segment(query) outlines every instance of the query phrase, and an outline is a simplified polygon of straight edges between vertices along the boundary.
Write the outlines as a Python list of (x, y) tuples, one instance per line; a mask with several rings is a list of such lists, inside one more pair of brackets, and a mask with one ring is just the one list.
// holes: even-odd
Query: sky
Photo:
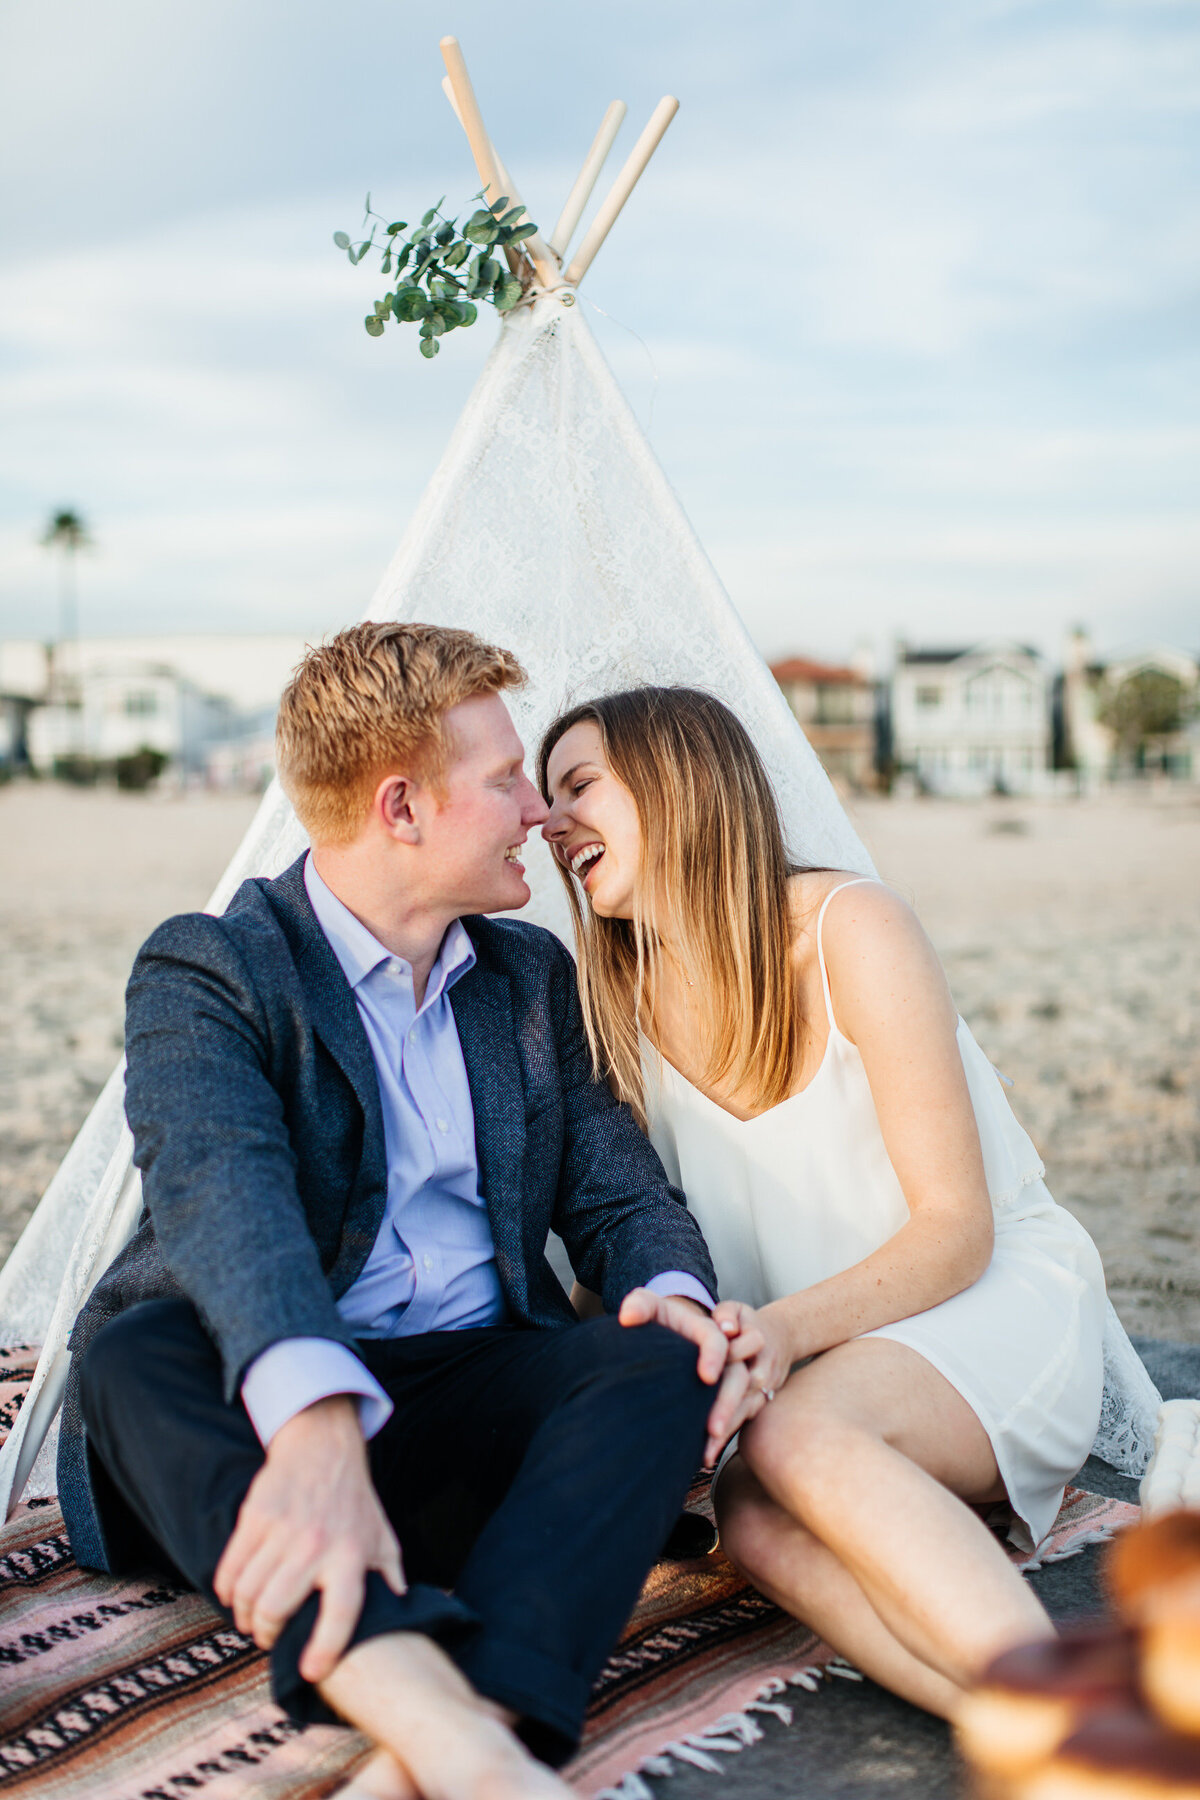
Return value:
[(479, 183), (441, 90), (440, 35), (460, 37), (490, 130), (540, 224), (551, 225), (609, 100), (630, 105), (612, 171), (663, 92), (680, 96), (680, 115), (582, 287), (593, 328), (744, 619), (764, 653), (844, 657), (866, 643), (885, 661), (897, 636), (924, 645), (1014, 636), (1058, 657), (1066, 630), (1083, 623), (1101, 650), (1160, 640), (1200, 651), (1200, 7), (1195, 0), (861, 0), (849, 7), (818, 0), (597, 0), (589, 7), (354, 0), (213, 0), (190, 10), (150, 0), (6, 0), (0, 32), (0, 636), (54, 634), (55, 575), (38, 535), (58, 507), (82, 511), (95, 541), (79, 568), (83, 632), (333, 630), (362, 613), (496, 334), (489, 314), (425, 363), (410, 328), (368, 339), (361, 322), (380, 281), (337, 255), (331, 232), (356, 229), (367, 188), (390, 214), (410, 219), (441, 196), (465, 206)]

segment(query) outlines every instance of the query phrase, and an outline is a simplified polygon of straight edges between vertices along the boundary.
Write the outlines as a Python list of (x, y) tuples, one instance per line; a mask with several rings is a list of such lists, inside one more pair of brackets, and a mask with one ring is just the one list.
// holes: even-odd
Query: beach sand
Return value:
[[(957, 1002), (991, 1058), (1014, 1083), (1010, 1099), (1045, 1157), (1051, 1190), (1088, 1226), (1102, 1251), (1116, 1308), (1133, 1332), (1200, 1343), (1200, 797), (1137, 791), (1082, 803), (871, 801), (855, 805), (855, 818), (883, 874), (913, 901), (946, 962)], [(15, 783), (0, 789), (0, 1254), (10, 1248), (121, 1051), (122, 991), (137, 946), (162, 917), (203, 905), (257, 807), (253, 799), (225, 796), (158, 797)]]

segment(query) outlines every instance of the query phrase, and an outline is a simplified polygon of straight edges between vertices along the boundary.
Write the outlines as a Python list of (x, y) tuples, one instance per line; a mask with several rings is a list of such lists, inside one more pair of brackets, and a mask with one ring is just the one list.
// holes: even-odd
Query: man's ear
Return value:
[(413, 803), (417, 784), (407, 777), (393, 774), (385, 777), (380, 781), (372, 801), (372, 812), (382, 825), (389, 836), (400, 842), (415, 844), (420, 841), (421, 834)]

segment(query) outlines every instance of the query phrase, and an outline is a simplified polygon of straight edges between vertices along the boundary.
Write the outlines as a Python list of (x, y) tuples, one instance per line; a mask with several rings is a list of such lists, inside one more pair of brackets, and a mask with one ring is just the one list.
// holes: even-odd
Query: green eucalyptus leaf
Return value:
[(442, 335), (446, 329), (446, 319), (444, 313), (439, 309), (434, 309), (429, 315), (428, 319), (433, 335), (438, 336)]
[(385, 328), (383, 319), (372, 315), (366, 317), (364, 321), (365, 328), (368, 334), (373, 337), (378, 337), (382, 335)]
[(431, 359), (437, 355), (440, 347), (435, 338), (430, 337), (422, 340), (419, 346), (420, 352), (424, 357)]
[(390, 273), (392, 265), (392, 259), (390, 251), (385, 251), (381, 265), (381, 272), (385, 274)]
[(496, 285), (494, 299), (497, 310), (503, 313), (512, 309), (522, 297), (523, 290), (520, 281), (510, 274), (501, 278)]
[(462, 301), (458, 303), (461, 316), (460, 324), (465, 327), (474, 324), (478, 316), (477, 308), (469, 301)]
[(387, 235), (393, 236), (406, 229), (406, 221), (395, 221), (387, 226)]
[(508, 241), (514, 243), (520, 242), (536, 234), (538, 228), (532, 222), (516, 227), (510, 231)]
[(455, 238), (455, 227), (453, 223), (445, 223), (436, 234), (436, 240), (440, 246), (449, 245)]
[(464, 241), (459, 241), (442, 256), (443, 267), (456, 268), (461, 266), (466, 260), (470, 253), (470, 245)]
[(411, 245), (406, 243), (396, 252), (395, 261), (395, 267), (397, 274), (407, 266), (411, 253)]
[(422, 228), (429, 228), (437, 216), (437, 208), (435, 207), (425, 212), (421, 220), (421, 224)]
[(494, 242), (495, 234), (495, 227), (492, 221), (488, 220), (479, 223), (469, 222), (465, 229), (464, 235), (470, 243), (487, 246)]
[(502, 225), (510, 225), (515, 224), (526, 211), (524, 205), (519, 205), (514, 207), (500, 218), (499, 223)]
[(349, 235), (343, 231), (338, 231), (333, 234), (333, 243), (341, 250), (348, 250), (351, 241)]
[(506, 209), (510, 206), (510, 200), (508, 196), (501, 196), (491, 203), (491, 210), (494, 216), (502, 215)]

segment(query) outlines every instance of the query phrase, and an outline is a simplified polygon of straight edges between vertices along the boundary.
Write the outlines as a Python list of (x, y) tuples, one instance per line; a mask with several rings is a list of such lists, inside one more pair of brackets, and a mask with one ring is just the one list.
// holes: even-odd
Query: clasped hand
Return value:
[(708, 1417), (704, 1464), (713, 1468), (725, 1444), (743, 1424), (755, 1417), (786, 1378), (791, 1363), (780, 1336), (761, 1313), (741, 1302), (721, 1302), (711, 1314), (688, 1298), (662, 1296), (640, 1287), (627, 1295), (619, 1312), (620, 1323), (632, 1327), (655, 1322), (679, 1333), (698, 1347), (697, 1371), (702, 1381), (718, 1390)]

